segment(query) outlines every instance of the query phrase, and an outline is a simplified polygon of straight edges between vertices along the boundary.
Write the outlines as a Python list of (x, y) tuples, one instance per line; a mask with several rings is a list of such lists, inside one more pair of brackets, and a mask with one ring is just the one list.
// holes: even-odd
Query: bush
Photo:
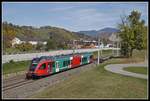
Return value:
[(38, 43), (36, 46), (36, 50), (44, 50), (45, 49), (45, 45), (41, 44), (43, 43)]
[(14, 46), (22, 52), (29, 51), (33, 49), (33, 45), (29, 43), (24, 43), (20, 44)]
[(53, 49), (57, 49), (57, 45), (56, 41), (50, 39), (47, 41), (46, 50)]
[(14, 60), (10, 60), (9, 63), (14, 63)]

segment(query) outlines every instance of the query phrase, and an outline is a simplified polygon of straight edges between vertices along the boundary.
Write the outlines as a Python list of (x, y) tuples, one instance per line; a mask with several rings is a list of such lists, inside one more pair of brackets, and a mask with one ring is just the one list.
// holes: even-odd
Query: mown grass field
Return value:
[[(112, 73), (105, 70), (104, 71), (104, 66), (108, 64), (125, 63), (134, 62), (138, 62), (144, 59), (143, 54), (144, 56), (144, 52), (140, 53), (142, 54), (137, 53), (140, 51), (135, 51), (133, 56), (132, 59), (122, 58), (124, 59), (113, 59), (109, 60), (90, 70), (85, 72), (83, 72), (77, 75), (75, 75), (66, 80), (62, 82), (45, 89), (44, 91), (38, 93), (31, 96), (30, 98), (147, 98), (148, 96), (147, 94), (148, 90), (147, 85), (147, 81), (148, 80), (131, 77), (124, 76), (119, 74)], [(135, 54), (139, 54), (139, 56), (138, 56)]]
[[(105, 57), (106, 56), (111, 56), (112, 54), (112, 50), (102, 50), (102, 55), (99, 56)], [(95, 58), (96, 57), (97, 57), (98, 52), (96, 51), (97, 52), (93, 52)], [(101, 54), (101, 50), (100, 53)]]
[(148, 72), (147, 67), (127, 67), (123, 69), (130, 72), (131, 72), (143, 74), (147, 74)]

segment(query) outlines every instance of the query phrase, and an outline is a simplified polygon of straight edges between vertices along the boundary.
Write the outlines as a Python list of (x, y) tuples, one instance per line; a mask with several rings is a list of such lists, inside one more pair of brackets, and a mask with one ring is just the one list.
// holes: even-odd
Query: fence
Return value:
[[(44, 52), (38, 53), (34, 53), (22, 54), (8, 55), (2, 55), (2, 63), (6, 63), (10, 61), (10, 60), (17, 61), (31, 60), (32, 59), (35, 57), (46, 56), (53, 56), (63, 54), (69, 54), (73, 53), (73, 50), (58, 50), (56, 51)], [(79, 49), (75, 50), (75, 53), (90, 52), (98, 51), (98, 48), (94, 48), (96, 49)], [(109, 50), (110, 49), (117, 50), (117, 48), (104, 48), (101, 50)]]

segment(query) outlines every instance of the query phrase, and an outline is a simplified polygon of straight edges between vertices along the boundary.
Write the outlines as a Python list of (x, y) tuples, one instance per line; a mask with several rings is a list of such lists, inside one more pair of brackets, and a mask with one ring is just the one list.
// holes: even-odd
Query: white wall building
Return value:
[(104, 44), (101, 42), (99, 47), (97, 46), (99, 45), (95, 46), (95, 48), (99, 48), (100, 46), (100, 48), (104, 48)]
[(16, 44), (27, 43), (28, 42), (33, 45), (37, 45), (39, 43), (43, 43), (41, 44), (45, 45), (48, 43), (45, 41), (33, 41), (35, 40), (28, 41), (30, 40), (26, 41), (22, 40), (19, 38), (15, 37), (12, 41), (12, 46), (14, 46)]
[(29, 43), (33, 45), (37, 45), (38, 42), (36, 41), (29, 41)]
[(107, 48), (113, 47), (113, 45), (112, 44), (108, 44), (104, 47)]
[(45, 45), (48, 43), (45, 41), (42, 43)]
[(13, 45), (18, 44), (25, 43), (25, 41), (21, 41), (19, 38), (15, 37), (12, 41), (12, 46), (15, 46)]

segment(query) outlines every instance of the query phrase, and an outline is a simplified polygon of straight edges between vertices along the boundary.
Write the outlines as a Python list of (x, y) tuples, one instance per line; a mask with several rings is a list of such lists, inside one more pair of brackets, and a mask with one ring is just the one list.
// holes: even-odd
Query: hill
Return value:
[(32, 26), (23, 26), (15, 25), (11, 23), (5, 22), (4, 21), (2, 25), (3, 29), (3, 39), (4, 45), (15, 37), (17, 37), (28, 40), (30, 39), (31, 40), (45, 40), (45, 41), (51, 38), (52, 39), (58, 43), (60, 43), (74, 40), (75, 38), (76, 40), (83, 39), (90, 39), (90, 37), (86, 35), (82, 34), (77, 34), (74, 32), (69, 31), (65, 29), (56, 27), (48, 26), (43, 26), (39, 28), (36, 28)]
[(92, 36), (93, 37), (97, 37), (99, 35), (101, 37), (108, 37), (113, 33), (119, 32), (119, 30), (115, 28), (105, 27), (107, 28), (105, 28), (98, 30), (92, 30), (84, 31), (80, 31), (77, 33), (82, 33), (86, 35)]

